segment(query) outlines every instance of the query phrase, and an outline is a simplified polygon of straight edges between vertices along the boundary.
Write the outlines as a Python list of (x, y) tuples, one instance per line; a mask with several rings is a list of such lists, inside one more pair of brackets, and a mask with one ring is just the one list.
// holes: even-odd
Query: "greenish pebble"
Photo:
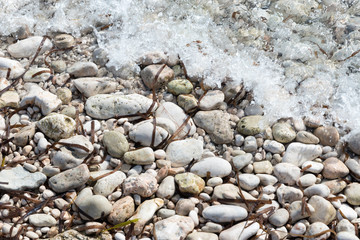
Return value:
[(121, 158), (129, 149), (129, 145), (127, 140), (125, 136), (124, 135), (117, 131), (109, 131), (104, 133), (103, 139), (103, 143), (106, 148), (108, 153), (113, 157), (117, 158)]
[(193, 85), (192, 84), (189, 80), (183, 79), (175, 79), (177, 80), (170, 81), (168, 84), (168, 91), (174, 95), (187, 94), (191, 93), (193, 89)]
[(57, 89), (56, 93), (57, 97), (61, 100), (63, 104), (67, 104), (71, 101), (72, 97), (72, 91), (71, 93), (70, 89), (66, 88), (60, 88), (58, 89)]
[(238, 132), (244, 135), (251, 135), (251, 136), (264, 132), (268, 125), (267, 121), (265, 120), (263, 116), (257, 115), (250, 115), (252, 116), (248, 116), (241, 118), (237, 125), (237, 128)]
[(66, 69), (66, 62), (62, 60), (55, 60), (57, 61), (52, 61), (51, 64), (52, 69), (57, 73), (60, 73), (65, 71)]
[(197, 107), (198, 102), (196, 98), (191, 94), (182, 94), (177, 97), (177, 101), (178, 105), (184, 109), (187, 113), (190, 110), (195, 108), (196, 107)]
[(296, 137), (296, 133), (294, 129), (293, 129), (291, 125), (285, 122), (278, 122), (280, 123), (275, 123), (272, 128), (272, 130), (273, 136), (275, 140), (281, 143), (289, 143), (293, 141)]
[(75, 119), (76, 115), (76, 108), (73, 106), (67, 106), (69, 107), (65, 107), (61, 112), (61, 114), (63, 114), (72, 118)]
[(54, 113), (45, 117), (39, 121), (37, 122), (37, 126), (44, 134), (50, 138), (54, 139), (55, 141), (68, 138), (73, 135), (74, 131), (75, 131), (76, 123), (73, 119), (65, 115), (56, 113)]
[(195, 174), (191, 173), (180, 173), (182, 174), (178, 174), (175, 176), (175, 180), (179, 187), (179, 190), (184, 193), (188, 193), (196, 195), (197, 194), (201, 193), (205, 186), (205, 181), (200, 177)]

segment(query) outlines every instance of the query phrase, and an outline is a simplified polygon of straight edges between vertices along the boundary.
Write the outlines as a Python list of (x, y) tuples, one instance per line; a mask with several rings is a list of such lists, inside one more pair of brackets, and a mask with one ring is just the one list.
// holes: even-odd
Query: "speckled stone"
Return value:
[(124, 180), (123, 186), (123, 190), (125, 195), (132, 194), (138, 194), (143, 197), (149, 197), (154, 194), (157, 190), (158, 186), (156, 178), (152, 175), (148, 173), (143, 173), (139, 175), (133, 175)]
[(251, 115), (253, 116), (248, 116), (241, 118), (237, 125), (237, 128), (238, 132), (244, 135), (255, 135), (265, 131), (265, 130), (268, 126), (268, 124), (265, 120), (263, 116), (257, 115)]
[(112, 209), (108, 217), (108, 221), (112, 224), (115, 225), (121, 223), (125, 221), (132, 216), (135, 210), (135, 206), (133, 198), (131, 196), (127, 196), (118, 200), (113, 204)]
[(296, 133), (295, 131), (290, 124), (284, 122), (280, 122), (273, 125), (272, 130), (273, 136), (275, 140), (281, 143), (288, 143), (292, 141), (296, 138)]
[(156, 235), (159, 240), (161, 239), (172, 240), (184, 239), (194, 228), (194, 223), (192, 219), (189, 217), (176, 215), (174, 216), (173, 216), (157, 222), (155, 224)]
[(175, 176), (175, 180), (179, 187), (180, 191), (184, 193), (188, 193), (196, 195), (200, 193), (204, 189), (205, 185), (205, 181), (200, 177), (192, 173), (180, 173), (182, 174), (178, 174)]
[(169, 92), (175, 95), (186, 94), (188, 94), (192, 92), (193, 86), (191, 82), (189, 80), (185, 79), (177, 79), (170, 81), (167, 86)]
[(339, 140), (339, 136), (340, 138), (338, 131), (335, 127), (329, 126), (322, 126), (315, 129), (314, 134), (316, 136), (319, 138), (321, 144), (327, 146), (335, 146)]
[(56, 113), (53, 113), (43, 118), (39, 121), (37, 123), (37, 127), (47, 136), (57, 141), (61, 139), (68, 138), (74, 134), (76, 124), (74, 120), (71, 118), (65, 115)]

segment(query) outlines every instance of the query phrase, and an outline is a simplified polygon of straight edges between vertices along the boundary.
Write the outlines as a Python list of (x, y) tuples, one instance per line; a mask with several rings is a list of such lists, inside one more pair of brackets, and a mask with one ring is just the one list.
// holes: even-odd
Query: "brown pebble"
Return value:
[(321, 144), (327, 146), (335, 146), (339, 140), (339, 135), (338, 131), (335, 127), (329, 126), (322, 126), (315, 129), (314, 134), (316, 136), (319, 138)]

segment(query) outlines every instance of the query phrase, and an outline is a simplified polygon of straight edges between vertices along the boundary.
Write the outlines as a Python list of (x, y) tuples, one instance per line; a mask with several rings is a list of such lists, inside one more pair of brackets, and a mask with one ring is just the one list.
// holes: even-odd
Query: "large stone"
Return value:
[(112, 156), (116, 158), (121, 158), (124, 154), (126, 152), (129, 150), (129, 144), (126, 138), (123, 134), (118, 131), (109, 131), (104, 133), (103, 138), (103, 143), (106, 148), (107, 152)]
[(18, 93), (15, 91), (7, 91), (3, 93), (0, 98), (0, 108), (7, 107), (18, 108), (19, 106), (20, 101), (20, 97)]
[[(126, 176), (123, 172), (119, 171), (117, 171), (109, 175), (98, 180), (97, 181), (93, 188), (94, 193), (98, 195), (102, 195), (106, 197), (112, 193), (117, 187), (121, 185), (126, 178)], [(111, 170), (102, 170), (104, 171), (92, 172), (90, 173), (91, 177), (95, 178), (104, 174), (111, 172)]]
[(227, 161), (221, 158), (217, 157), (210, 157), (202, 160), (194, 164), (191, 168), (191, 172), (196, 174), (201, 177), (207, 177), (209, 173), (210, 178), (211, 177), (223, 177), (228, 176), (231, 172), (231, 164)]
[(347, 201), (349, 204), (356, 205), (356, 206), (360, 205), (360, 184), (356, 182), (352, 182), (354, 183), (350, 183), (346, 188), (344, 192), (346, 197), (347, 197)]
[(31, 173), (23, 168), (22, 166), (20, 166), (13, 168), (9, 169), (5, 169), (0, 172), (0, 182), (4, 183), (8, 183), (6, 184), (0, 184), (0, 189), (5, 190), (19, 190), (17, 191), (28, 189), (35, 189), (39, 187), (40, 185), (44, 184), (47, 178), (44, 174), (39, 172)]
[(47, 80), (51, 77), (51, 70), (47, 68), (42, 68), (32, 67), (34, 68), (30, 68), (24, 75), (23, 78), (25, 82), (43, 82)]
[(310, 223), (320, 222), (325, 223), (327, 226), (336, 216), (336, 211), (332, 204), (327, 200), (320, 196), (315, 195), (310, 198), (310, 199), (308, 203), (313, 207), (315, 211), (311, 215), (309, 219)]
[(50, 188), (56, 192), (65, 192), (71, 189), (73, 189), (81, 186), (85, 184), (88, 180), (90, 176), (90, 173), (86, 164), (82, 164), (77, 167), (67, 170), (58, 174), (57, 174), (49, 179), (49, 184)]
[[(9, 45), (7, 49), (9, 53), (12, 57), (19, 58), (26, 58), (30, 57), (34, 55), (39, 47), (44, 37), (40, 36), (33, 36), (35, 37), (30, 37), (26, 39), (17, 42), (17, 43)], [(41, 51), (40, 50), (39, 54), (45, 53), (44, 52), (51, 49), (53, 45), (52, 45), (51, 41), (47, 38), (42, 46)]]
[(171, 161), (172, 168), (173, 167), (181, 167), (187, 165), (193, 160), (198, 160), (201, 158), (203, 151), (203, 142), (200, 141), (195, 139), (184, 139), (186, 140), (182, 140), (171, 142), (168, 146), (166, 150), (166, 159), (170, 161)]
[(86, 78), (80, 78), (73, 80), (74, 85), (85, 97), (89, 97), (93, 96), (97, 94), (102, 94), (111, 93), (115, 91), (116, 89), (117, 83), (110, 78), (94, 78), (88, 77)]
[(339, 140), (339, 136), (340, 138), (338, 131), (335, 127), (329, 126), (322, 126), (315, 129), (314, 134), (316, 136), (319, 138), (321, 144), (327, 146), (335, 146)]
[(217, 144), (224, 144), (233, 142), (234, 135), (233, 131), (230, 125), (230, 118), (229, 114), (225, 113), (220, 110), (215, 110), (211, 111), (198, 111), (194, 117), (194, 121), (197, 126), (204, 129), (210, 136), (212, 140)]
[[(118, 94), (98, 94), (87, 99), (85, 106), (86, 112), (91, 117), (99, 119), (107, 119), (118, 116), (123, 116), (132, 115), (140, 113), (146, 113), (152, 104), (152, 100), (144, 96), (137, 94), (122, 95)], [(157, 103), (152, 110), (153, 112), (157, 107)]]
[(292, 143), (288, 146), (284, 156), (283, 157), (282, 162), (287, 163), (291, 163), (297, 166), (300, 166), (307, 161), (310, 161), (320, 156), (322, 152), (322, 150), (321, 146), (317, 145), (305, 144), (294, 142), (296, 143)]
[(342, 178), (349, 174), (349, 170), (345, 164), (337, 158), (332, 157), (327, 159), (323, 162), (324, 168), (322, 172), (322, 174), (325, 178), (329, 179), (333, 179)]
[(6, 58), (0, 57), (0, 78), (6, 78), (8, 73), (8, 69), (10, 69), (10, 72), (9, 79), (14, 79), (18, 77), (22, 74), (24, 73), (25, 69), (20, 63), (20, 62)]
[(155, 228), (157, 239), (162, 239), (173, 240), (184, 239), (194, 228), (194, 223), (192, 219), (189, 217), (176, 215), (171, 217), (170, 217), (155, 223)]
[(38, 213), (39, 214), (33, 214), (29, 216), (29, 223), (37, 227), (50, 227), (56, 225), (56, 219), (52, 216), (51, 215)]
[(158, 88), (163, 86), (168, 82), (174, 78), (174, 71), (166, 65), (165, 67), (158, 76), (158, 77), (155, 83), (155, 77), (158, 72), (162, 68), (163, 64), (157, 64), (155, 65), (150, 65), (144, 68), (140, 73), (142, 79), (144, 83), (147, 87), (151, 89), (153, 87)]
[(290, 163), (280, 163), (275, 166), (274, 171), (275, 176), (279, 179), (280, 182), (291, 185), (295, 185), (296, 181), (298, 180), (301, 175), (301, 171), (300, 168)]
[[(312, 238), (304, 238), (304, 240), (325, 240), (329, 238), (331, 234), (331, 232), (330, 231), (326, 232), (330, 228), (327, 226), (328, 225), (321, 222), (313, 222), (308, 228), (306, 234), (307, 236), (311, 236), (315, 235), (318, 237)], [(325, 233), (318, 236), (319, 233), (323, 233), (321, 232), (325, 232)]]
[(267, 122), (263, 116), (257, 115), (251, 115), (253, 116), (248, 116), (241, 118), (237, 125), (237, 128), (238, 132), (244, 135), (255, 135), (264, 132), (267, 127), (269, 127), (268, 123)]
[(360, 132), (358, 133), (352, 134), (347, 141), (348, 142), (348, 146), (351, 150), (352, 151), (357, 154), (360, 155)]
[(45, 117), (39, 121), (37, 122), (37, 126), (44, 134), (50, 138), (54, 139), (56, 141), (61, 139), (68, 138), (73, 135), (76, 125), (75, 121), (71, 118), (65, 115), (56, 113), (54, 113), (50, 115)]

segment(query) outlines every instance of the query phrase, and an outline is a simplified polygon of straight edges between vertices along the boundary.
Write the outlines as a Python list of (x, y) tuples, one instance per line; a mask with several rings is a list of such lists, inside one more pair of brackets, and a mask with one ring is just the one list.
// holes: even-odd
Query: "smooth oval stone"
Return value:
[[(309, 226), (307, 230), (306, 235), (314, 235), (318, 234), (327, 230), (329, 230), (329, 227), (325, 224), (321, 222), (314, 222)], [(323, 234), (319, 236), (318, 236), (315, 238), (306, 238), (303, 240), (312, 240), (312, 239), (316, 240), (320, 240), (324, 239), (325, 240), (330, 237), (331, 233), (329, 232), (327, 232)]]
[(355, 227), (350, 221), (346, 219), (341, 219), (343, 220), (340, 220), (336, 226), (336, 231), (337, 233), (340, 232), (344, 231), (349, 232), (355, 234)]
[(260, 228), (260, 224), (257, 222), (248, 221), (244, 221), (233, 226), (232, 227), (221, 232), (219, 236), (219, 240), (245, 240), (249, 239), (254, 235), (257, 233)]
[(202, 98), (199, 102), (199, 108), (202, 110), (207, 110), (205, 111), (213, 110), (217, 109), (220, 104), (224, 101), (225, 97), (224, 93), (222, 91), (218, 90), (209, 90)]
[(198, 160), (201, 158), (203, 151), (203, 142), (195, 139), (184, 139), (186, 140), (182, 140), (171, 142), (168, 146), (166, 150), (166, 159), (170, 161), (171, 161), (172, 168), (173, 167), (181, 167), (187, 165), (193, 160)]
[(290, 185), (294, 185), (301, 175), (301, 173), (300, 168), (290, 163), (280, 163), (275, 166), (274, 171), (275, 176), (279, 179), (280, 182), (285, 183)]
[(191, 82), (189, 80), (185, 79), (176, 79), (174, 80), (169, 82), (167, 86), (168, 86), (168, 91), (174, 94), (174, 95), (187, 94), (191, 93), (193, 88), (193, 86)]
[[(121, 185), (126, 178), (126, 176), (123, 172), (119, 171), (117, 171), (107, 176), (102, 178), (97, 181), (93, 188), (94, 193), (98, 195), (102, 195), (106, 197), (112, 193), (117, 187)], [(90, 175), (94, 178), (100, 176), (112, 171), (108, 170), (102, 170), (104, 171), (93, 172), (92, 171)]]
[(217, 235), (213, 233), (203, 232), (194, 232), (190, 234), (189, 234), (186, 239), (187, 240), (218, 240), (218, 236)]
[[(160, 144), (169, 136), (169, 132), (162, 127), (158, 126), (158, 122), (157, 120), (157, 125), (154, 133), (153, 128), (154, 130), (153, 120), (147, 120), (138, 123), (133, 126), (130, 130), (129, 134), (129, 138), (135, 142), (139, 143), (143, 146), (151, 146), (151, 145), (153, 141), (154, 146), (158, 146)], [(155, 136), (154, 138), (152, 137), (155, 132)]]
[(118, 200), (114, 203), (111, 211), (108, 217), (108, 219), (110, 223), (115, 225), (121, 223), (125, 221), (132, 216), (135, 210), (135, 206), (133, 198), (131, 196), (127, 196)]
[(322, 172), (322, 174), (325, 178), (329, 179), (333, 179), (342, 178), (348, 175), (349, 174), (349, 170), (345, 164), (337, 158), (332, 157), (327, 159), (323, 162), (324, 168)]
[(268, 124), (264, 118), (263, 116), (257, 115), (251, 115), (253, 116), (248, 116), (241, 118), (237, 125), (237, 128), (238, 132), (244, 135), (255, 135), (265, 131), (265, 130), (268, 126)]
[(337, 240), (359, 240), (359, 239), (355, 234), (348, 232), (343, 231), (338, 233), (337, 234), (336, 236)]
[[(33, 36), (35, 37), (30, 37), (26, 39), (18, 41), (17, 43), (9, 45), (7, 49), (9, 53), (12, 57), (19, 58), (25, 58), (33, 56), (36, 52), (42, 41), (44, 37), (40, 36)], [(41, 54), (48, 50), (50, 50), (53, 46), (51, 42), (47, 37), (39, 53), (40, 54)]]
[(126, 138), (123, 134), (118, 131), (109, 131), (104, 133), (103, 138), (103, 143), (106, 148), (107, 152), (112, 156), (117, 158), (121, 158), (124, 154), (126, 152), (129, 150), (129, 144)]
[(223, 177), (228, 176), (231, 172), (231, 164), (227, 161), (221, 158), (217, 157), (209, 157), (211, 158), (206, 158), (201, 161), (194, 164), (190, 171), (200, 176), (201, 177), (207, 177), (209, 171), (211, 177)]
[(259, 177), (253, 174), (240, 174), (239, 177), (239, 181), (241, 188), (245, 189), (246, 190), (252, 190), (258, 186), (260, 182), (260, 181)]
[(335, 146), (339, 140), (339, 136), (340, 138), (338, 131), (335, 127), (329, 126), (322, 126), (315, 129), (314, 134), (316, 136), (319, 138), (321, 144), (327, 146)]
[(281, 123), (277, 123), (272, 127), (272, 131), (274, 139), (279, 142), (284, 143), (288, 143), (292, 141), (296, 138), (296, 133), (295, 131), (290, 124), (283, 122), (279, 122)]
[(307, 188), (304, 190), (304, 194), (309, 197), (314, 196), (312, 195), (317, 195), (325, 198), (329, 196), (330, 194), (330, 189), (324, 184), (318, 184), (311, 186)]
[(276, 141), (270, 140), (265, 140), (263, 147), (265, 150), (275, 154), (280, 154), (285, 151), (285, 146), (282, 144)]
[[(347, 220), (351, 221), (355, 220), (357, 217), (357, 213), (353, 208), (346, 204), (342, 204), (340, 208), (337, 211), (336, 216), (338, 220), (340, 220), (344, 219), (344, 216)], [(341, 210), (341, 214), (340, 212)]]
[(247, 217), (248, 213), (247, 213), (246, 209), (243, 208), (238, 206), (230, 205), (214, 205), (216, 206), (211, 206), (204, 209), (202, 213), (203, 217), (212, 221), (217, 222), (224, 222), (239, 221)]
[(0, 57), (0, 78), (5, 78), (7, 77), (8, 69), (10, 69), (10, 72), (9, 79), (13, 79), (19, 77), (25, 70), (25, 69), (20, 63), (20, 62), (6, 58)]
[(75, 62), (73, 65), (67, 68), (67, 72), (72, 76), (77, 77), (91, 77), (96, 76), (96, 75), (98, 71), (97, 65), (91, 62)]
[(47, 80), (51, 77), (51, 73), (50, 69), (46, 68), (31, 68), (24, 74), (23, 78), (25, 82), (42, 82)]
[[(351, 150), (352, 151), (357, 154), (360, 155), (360, 132), (354, 134), (352, 134), (347, 141), (348, 143), (348, 145)], [(1, 65), (1, 57), (0, 59), (0, 67)]]
[(175, 178), (172, 176), (167, 176), (167, 177), (163, 179), (163, 180), (160, 184), (158, 189), (156, 193), (157, 197), (162, 198), (166, 198), (170, 199), (175, 193)]
[(350, 204), (355, 205), (360, 205), (360, 184), (355, 182), (351, 183), (346, 187), (346, 188), (344, 192), (347, 198), (347, 202)]
[(320, 140), (314, 135), (312, 133), (305, 131), (299, 131), (296, 136), (296, 141), (307, 144), (318, 144)]
[(303, 187), (308, 187), (315, 184), (316, 180), (316, 176), (313, 174), (306, 174), (302, 176), (298, 179), (297, 183), (300, 187), (300, 185)]
[(46, 226), (50, 227), (56, 225), (56, 220), (53, 216), (46, 214), (36, 213), (38, 214), (33, 214), (29, 216), (29, 220), (30, 224), (31, 224), (37, 227), (46, 227)]
[(135, 150), (127, 152), (124, 155), (124, 161), (128, 164), (145, 165), (152, 164), (155, 160), (154, 151), (149, 147), (144, 147), (146, 148), (142, 148)]
[(76, 43), (74, 37), (68, 34), (58, 34), (54, 39), (54, 43), (56, 47), (60, 49), (64, 49), (69, 48), (75, 46)]
[(302, 164), (302, 168), (307, 172), (309, 172), (317, 174), (321, 172), (323, 170), (324, 166), (323, 164), (318, 162), (312, 161), (306, 161), (306, 162)]
[(327, 224), (328, 224), (334, 219), (336, 215), (336, 211), (332, 204), (327, 200), (320, 196), (315, 195), (310, 198), (310, 199), (308, 203), (315, 209), (315, 212), (311, 215), (309, 219), (311, 223), (320, 222)]
[(146, 86), (151, 89), (154, 85), (155, 88), (161, 87), (174, 78), (174, 71), (170, 68), (167, 66), (162, 70), (158, 76), (156, 83), (155, 81), (155, 77), (158, 72), (162, 68), (163, 64), (153, 64), (155, 65), (150, 65), (146, 67), (140, 72), (141, 78)]
[(269, 217), (269, 222), (275, 226), (279, 227), (284, 226), (287, 222), (289, 218), (289, 213), (286, 209), (282, 208), (278, 209)]

